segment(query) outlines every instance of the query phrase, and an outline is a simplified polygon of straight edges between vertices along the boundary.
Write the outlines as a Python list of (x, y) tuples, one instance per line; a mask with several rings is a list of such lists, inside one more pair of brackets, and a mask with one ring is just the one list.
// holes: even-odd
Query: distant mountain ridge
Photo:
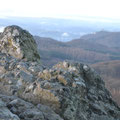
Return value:
[(92, 41), (90, 41), (85, 39), (79, 38), (81, 39), (76, 39), (69, 42), (67, 42), (67, 44), (73, 47), (76, 47), (91, 51), (97, 52), (100, 53), (98, 52), (103, 53), (117, 53), (118, 52), (115, 48), (111, 48), (105, 45)]
[[(4, 27), (15, 24), (25, 28), (25, 29), (29, 30), (30, 33), (34, 35), (37, 35), (43, 37), (48, 37), (61, 41), (65, 42), (70, 40), (79, 38), (83, 35), (91, 33), (102, 30), (104, 28), (105, 30), (112, 31), (120, 31), (119, 25), (120, 27), (120, 22), (109, 22), (101, 21), (100, 19), (96, 21), (96, 18), (92, 18), (94, 19), (94, 22), (92, 22), (88, 19), (90, 18), (82, 19), (75, 20), (71, 19), (67, 19), (53, 18), (44, 18), (46, 17), (40, 18), (22, 17), (6, 17), (8, 18), (4, 18), (0, 19), (0, 27)], [(64, 32), (65, 33), (69, 34), (66, 36), (64, 36)]]
[(103, 31), (99, 31), (101, 32), (97, 32), (93, 34), (90, 34), (82, 36), (81, 39), (87, 40), (89, 42), (93, 42), (109, 47), (120, 47), (120, 32), (113, 32)]
[[(49, 65), (51, 64), (51, 65), (55, 64), (59, 61), (67, 60), (80, 62), (91, 63), (89, 64), (103, 61), (116, 60), (120, 60), (120, 49), (119, 44), (120, 32), (112, 32), (100, 31), (95, 34), (91, 34), (82, 36), (81, 38), (77, 39), (67, 42), (60, 42), (50, 38), (45, 38), (37, 36), (34, 37), (38, 45), (39, 50), (41, 53), (41, 55), (44, 51), (45, 55), (44, 53), (42, 57), (43, 58), (43, 62), (47, 60), (48, 58), (49, 62), (50, 60)], [(112, 36), (113, 39), (109, 38)], [(117, 37), (115, 36), (116, 34), (117, 36)]]
[(68, 60), (72, 61), (76, 61), (88, 63), (94, 63), (94, 62), (110, 60), (110, 56), (108, 55), (107, 57), (105, 54), (98, 52), (96, 52), (92, 50), (91, 51), (89, 50), (84, 49), (79, 47), (73, 46), (68, 43), (64, 43), (53, 40), (49, 38), (34, 37), (37, 43), (39, 51), (41, 54), (41, 60), (43, 60), (43, 63), (47, 63), (46, 61), (48, 60), (49, 61), (49, 65), (52, 66), (52, 65), (57, 63), (59, 61)]

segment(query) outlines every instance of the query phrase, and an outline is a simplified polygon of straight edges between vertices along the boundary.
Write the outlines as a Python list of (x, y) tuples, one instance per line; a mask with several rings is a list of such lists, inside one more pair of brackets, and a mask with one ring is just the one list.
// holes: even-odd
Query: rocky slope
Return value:
[[(79, 63), (74, 63), (62, 62), (54, 66), (50, 70), (41, 65), (36, 61), (32, 59), (28, 59), (20, 58), (16, 57), (15, 55), (8, 52), (11, 47), (8, 47), (7, 51), (4, 52), (5, 48), (4, 46), (1, 53), (0, 51), (0, 112), (0, 119), (7, 120), (12, 120), (10, 119), (17, 120), (120, 120), (120, 109), (118, 105), (113, 101), (111, 96), (109, 92), (105, 87), (105, 85), (103, 81), (97, 73), (87, 65)], [(11, 29), (16, 28), (19, 34), (22, 29), (17, 29), (19, 27), (12, 26), (7, 27)], [(24, 33), (19, 40), (22, 41), (24, 37)], [(32, 56), (36, 49), (30, 52)], [(24, 47), (26, 48), (28, 42), (25, 42)], [(10, 43), (6, 42), (6, 45)], [(24, 51), (21, 52), (24, 54)], [(28, 39), (29, 41), (29, 34)], [(5, 40), (8, 41), (8, 39)], [(3, 46), (3, 44), (0, 45)], [(29, 51), (29, 46), (28, 49)]]
[(112, 94), (112, 95), (115, 100), (120, 106), (120, 60), (116, 60), (112, 61), (106, 62), (97, 63), (90, 66), (93, 67), (102, 77), (106, 83), (106, 87), (109, 89)]
[(120, 44), (120, 39), (119, 41), (120, 37), (120, 32), (112, 32), (104, 31), (100, 31), (93, 34), (90, 34), (82, 36), (81, 38), (87, 41), (91, 42), (95, 41), (94, 42), (108, 47), (114, 47), (119, 48)]

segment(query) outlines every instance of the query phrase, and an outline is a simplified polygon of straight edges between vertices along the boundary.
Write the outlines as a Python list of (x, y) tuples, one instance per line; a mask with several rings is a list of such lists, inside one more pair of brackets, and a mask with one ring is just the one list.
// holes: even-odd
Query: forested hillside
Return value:
[[(69, 42), (60, 42), (50, 38), (46, 38), (35, 36), (34, 37), (37, 43), (40, 54), (41, 52), (41, 57), (43, 64), (49, 61), (48, 67), (49, 66), (51, 66), (55, 64), (59, 61), (67, 60), (72, 61), (82, 62), (86, 63), (91, 64), (103, 61), (116, 60), (120, 60), (120, 48), (116, 47), (110, 47), (106, 45), (100, 44), (102, 43), (97, 43), (96, 40), (99, 37), (96, 37), (95, 41), (94, 39), (88, 40), (88, 38), (84, 39), (83, 38), (85, 37), (79, 38), (81, 39), (76, 39)], [(107, 33), (106, 32), (104, 33), (103, 31), (103, 36), (106, 36), (106, 34), (109, 36), (110, 32), (109, 34)], [(102, 36), (100, 31), (100, 34), (99, 32), (98, 36)], [(113, 44), (117, 44), (116, 42)], [(89, 36), (88, 34), (87, 38)], [(90, 36), (92, 36), (91, 34)]]
[(91, 65), (104, 79), (106, 83), (106, 87), (110, 90), (115, 100), (120, 104), (120, 61), (111, 61), (107, 62), (104, 62)]

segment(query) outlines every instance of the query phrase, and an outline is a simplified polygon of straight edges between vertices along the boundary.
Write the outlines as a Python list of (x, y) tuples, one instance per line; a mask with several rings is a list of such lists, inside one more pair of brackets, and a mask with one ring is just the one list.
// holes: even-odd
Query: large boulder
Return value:
[(0, 51), (3, 53), (5, 53), (19, 59), (25, 59), (29, 61), (39, 61), (40, 59), (39, 53), (37, 51), (37, 46), (35, 40), (34, 40), (32, 35), (28, 32), (17, 26), (13, 25), (14, 26), (9, 26), (4, 29), (3, 33), (1, 33), (0, 38)]
[(20, 120), (18, 116), (12, 113), (7, 107), (6, 103), (4, 103), (0, 98), (0, 120)]
[[(1, 120), (2, 117), (2, 120), (63, 120), (60, 116), (55, 113), (50, 107), (43, 105), (39, 104), (36, 106), (31, 103), (25, 101), (21, 99), (14, 96), (10, 96), (2, 95), (0, 93), (0, 120)], [(1, 100), (2, 98), (2, 102)], [(15, 115), (16, 114), (18, 115)]]

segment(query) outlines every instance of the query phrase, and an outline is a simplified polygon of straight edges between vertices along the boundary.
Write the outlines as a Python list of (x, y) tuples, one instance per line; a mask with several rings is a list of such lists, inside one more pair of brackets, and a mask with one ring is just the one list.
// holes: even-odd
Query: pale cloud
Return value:
[(5, 27), (0, 27), (0, 32), (4, 32), (3, 31)]
[(110, 18), (120, 18), (119, 12), (120, 10), (119, 4), (120, 6), (120, 0), (0, 0), (1, 7), (0, 8), (0, 16), (15, 16), (32, 17), (57, 17), (74, 16), (92, 16)]

